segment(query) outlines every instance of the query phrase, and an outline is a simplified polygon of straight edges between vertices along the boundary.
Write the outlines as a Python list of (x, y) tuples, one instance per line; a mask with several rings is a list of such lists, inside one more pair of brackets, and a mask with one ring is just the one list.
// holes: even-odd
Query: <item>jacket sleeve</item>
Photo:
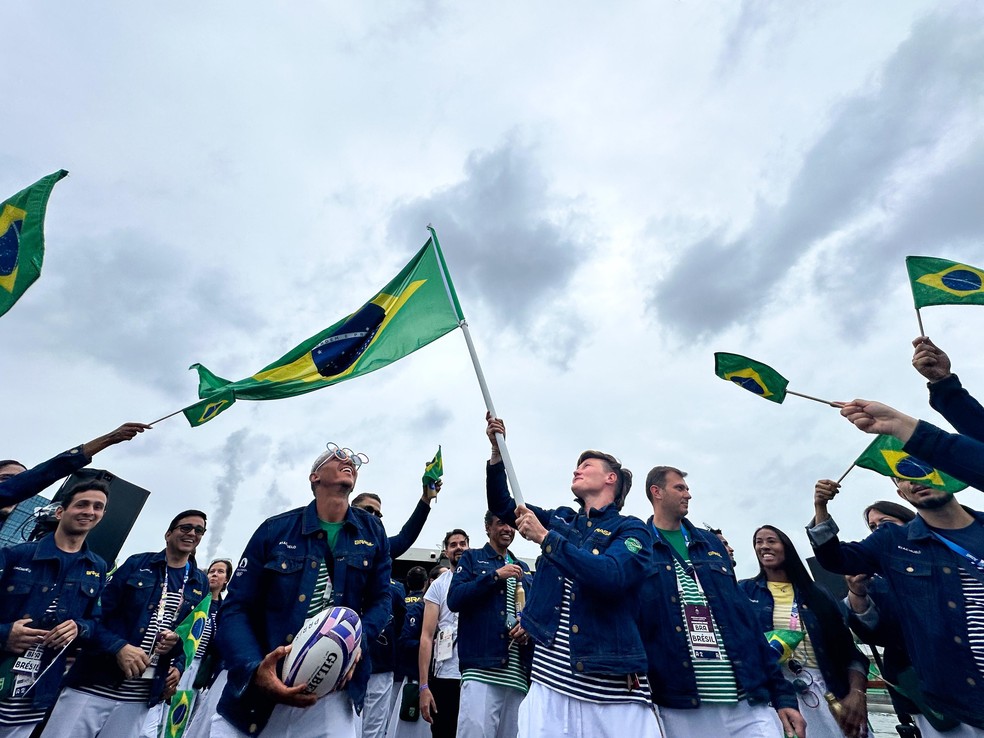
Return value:
[(980, 490), (984, 490), (984, 443), (967, 435), (948, 433), (920, 419), (913, 434), (903, 447), (903, 450), (936, 467), (950, 475)]
[(77, 446), (26, 471), (0, 483), (0, 507), (16, 504), (39, 493), (52, 484), (82, 468), (91, 461), (91, 457), (85, 456), (81, 446)]
[(399, 638), (400, 647), (415, 654), (418, 650), (423, 620), (423, 600), (421, 599), (407, 607), (403, 625)]
[(643, 522), (629, 517), (619, 528), (605, 551), (598, 554), (582, 549), (568, 541), (560, 530), (549, 530), (541, 545), (542, 555), (553, 563), (568, 577), (576, 581), (584, 588), (603, 594), (620, 594), (640, 583), (647, 576), (652, 556), (652, 538)]
[(447, 603), (450, 610), (454, 612), (459, 612), (480, 601), (486, 593), (498, 586), (504, 586), (504, 584), (497, 581), (490, 575), (481, 576), (476, 571), (475, 564), (476, 560), (473, 552), (470, 550), (463, 553), (449, 587)]
[(940, 381), (928, 383), (930, 405), (946, 419), (959, 433), (967, 435), (979, 441), (984, 441), (984, 407), (963, 388), (957, 375), (953, 374)]
[[(136, 567), (135, 557), (130, 557), (116, 570), (103, 589), (100, 599), (102, 614), (114, 613), (121, 603), (126, 583)], [(95, 625), (92, 640), (92, 649), (99, 653), (115, 654), (129, 643), (127, 639), (107, 627), (102, 617)]]
[(486, 485), (488, 509), (497, 517), (510, 525), (515, 526), (515, 513), (516, 505), (509, 492), (504, 465), (500, 462), (495, 464), (488, 463), (486, 471)]
[(848, 575), (881, 573), (879, 547), (875, 542), (881, 537), (879, 529), (863, 541), (852, 543), (842, 543), (837, 539), (838, 527), (831, 517), (819, 524), (807, 528), (807, 533), (819, 564), (829, 572)]
[(369, 643), (376, 640), (392, 616), (390, 588), (392, 565), (389, 543), (381, 524), (373, 522), (378, 531), (377, 539), (379, 543), (375, 558), (374, 566), (368, 576), (362, 599), (362, 607), (363, 643)]
[(389, 538), (390, 554), (391, 558), (395, 559), (407, 552), (420, 535), (430, 513), (430, 505), (421, 499), (417, 504), (412, 514), (398, 534)]
[[(4, 647), (9, 639), (13, 622), (0, 622), (0, 651), (6, 652)], [(0, 584), (4, 584), (5, 573), (9, 564), (8, 557), (9, 549), (0, 547)]]

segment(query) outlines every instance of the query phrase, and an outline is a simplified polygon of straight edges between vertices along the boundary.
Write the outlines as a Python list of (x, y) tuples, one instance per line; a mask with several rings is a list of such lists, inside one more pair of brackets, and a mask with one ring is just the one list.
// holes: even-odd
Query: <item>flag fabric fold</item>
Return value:
[(854, 462), (857, 466), (869, 469), (886, 476), (909, 480), (952, 493), (965, 489), (968, 485), (936, 469), (929, 464), (902, 450), (904, 444), (893, 436), (879, 435)]
[(464, 320), (456, 294), (435, 234), (431, 228), (431, 237), (399, 274), (359, 309), (303, 342), (285, 355), (248, 378), (234, 382), (219, 377), (200, 364), (193, 364), (199, 375), (199, 396), (203, 401), (185, 409), (184, 414), (193, 427), (207, 422), (238, 400), (269, 400), (296, 396), (372, 372), (406, 356), (458, 327)]
[(766, 632), (765, 636), (770, 646), (778, 654), (778, 663), (784, 664), (792, 657), (795, 650), (802, 641), (804, 636), (803, 632), (786, 629), (779, 629)]
[(928, 306), (954, 304), (967, 304), (984, 305), (984, 270), (968, 265), (934, 257), (906, 256), (906, 264), (916, 309)]
[(754, 394), (776, 403), (782, 403), (785, 399), (788, 380), (767, 365), (744, 356), (736, 354), (723, 352), (715, 352), (715, 373), (718, 377), (732, 382)]
[(199, 647), (205, 628), (212, 599), (211, 592), (205, 597), (174, 630), (175, 633), (181, 641), (185, 658), (185, 670), (190, 666)]
[(428, 486), (436, 484), (442, 477), (444, 472), (441, 445), (438, 449), (432, 460), (425, 465), (425, 471), (422, 477), (422, 484)]
[(69, 173), (64, 170), (59, 170), (0, 203), (0, 315), (6, 313), (40, 275), (44, 254), (44, 221), (48, 198), (55, 184)]
[(184, 733), (189, 721), (196, 696), (194, 690), (178, 690), (171, 699), (163, 734), (165, 738), (180, 738)]

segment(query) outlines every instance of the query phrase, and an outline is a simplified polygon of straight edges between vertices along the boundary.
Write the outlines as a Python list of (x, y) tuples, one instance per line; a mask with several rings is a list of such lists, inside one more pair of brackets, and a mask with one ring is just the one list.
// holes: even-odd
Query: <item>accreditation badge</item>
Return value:
[(709, 606), (698, 604), (684, 604), (684, 613), (688, 635), (694, 657), (698, 659), (711, 660), (717, 660), (722, 658), (721, 649), (714, 631), (712, 616)]

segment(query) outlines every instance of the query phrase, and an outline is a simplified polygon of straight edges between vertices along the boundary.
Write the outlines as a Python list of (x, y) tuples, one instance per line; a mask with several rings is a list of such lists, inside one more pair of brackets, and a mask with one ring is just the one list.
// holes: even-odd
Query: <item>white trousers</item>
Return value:
[(949, 731), (942, 733), (936, 730), (923, 715), (913, 715), (914, 721), (917, 725), (923, 738), (984, 738), (984, 729), (976, 728), (966, 724), (961, 724), (957, 727)]
[(412, 722), (400, 720), (399, 716), (402, 699), (402, 690), (409, 680), (405, 677), (400, 685), (394, 688), (396, 698), (390, 718), (387, 733), (387, 738), (431, 738), (432, 734), (430, 725), (421, 717)]
[[(353, 702), (343, 690), (326, 696), (309, 708), (300, 708), (283, 705), (276, 706), (266, 727), (262, 730), (260, 735), (271, 738), (356, 738), (357, 723)], [(248, 734), (237, 729), (220, 715), (214, 714), (211, 724), (210, 738), (248, 738)]]
[(367, 692), (361, 718), (362, 725), (361, 732), (362, 738), (385, 738), (390, 711), (393, 688), (393, 672), (384, 672), (371, 675), (367, 687)]
[(579, 738), (659, 738), (661, 734), (656, 714), (651, 708), (639, 703), (621, 703), (599, 704), (582, 701), (565, 696), (534, 681), (526, 698), (520, 706), (518, 716), (518, 734), (520, 738), (558, 738), (562, 736), (573, 736)]
[(193, 708), (192, 717), (185, 731), (183, 738), (209, 738), (211, 720), (216, 711), (217, 706), (228, 679), (228, 672), (224, 670), (219, 672), (210, 688), (201, 692), (196, 698)]
[(149, 709), (144, 703), (123, 702), (84, 693), (71, 688), (65, 688), (61, 692), (42, 735), (46, 738), (96, 738), (133, 738), (138, 735)]
[(0, 738), (30, 738), (30, 736), (37, 724), (37, 722), (33, 722), (25, 725), (11, 726), (0, 726)]
[[(702, 704), (698, 709), (676, 709), (661, 707), (659, 712), (666, 738), (759, 738), (781, 738), (783, 734), (781, 723), (775, 710), (767, 705), (750, 705), (746, 700), (733, 705)], [(813, 738), (813, 734), (808, 731), (808, 737)]]
[[(804, 671), (808, 672), (813, 678), (813, 684), (808, 688), (813, 694), (810, 703), (819, 700), (819, 705), (810, 707), (801, 695), (797, 695), (799, 710), (807, 724), (807, 732), (811, 738), (844, 738), (844, 734), (830, 710), (824, 697), (827, 688), (821, 672), (817, 668), (804, 667)], [(786, 666), (783, 674), (789, 679), (795, 678)]]
[(516, 689), (469, 680), (461, 683), (459, 714), (457, 726), (457, 738), (516, 738), (518, 734), (518, 710), (526, 695)]

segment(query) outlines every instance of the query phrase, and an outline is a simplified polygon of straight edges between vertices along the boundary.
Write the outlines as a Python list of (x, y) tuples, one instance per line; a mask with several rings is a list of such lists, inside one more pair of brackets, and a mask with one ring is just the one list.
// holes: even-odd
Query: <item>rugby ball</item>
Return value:
[(305, 693), (314, 694), (319, 698), (334, 692), (340, 681), (351, 667), (353, 657), (362, 639), (362, 625), (358, 614), (349, 608), (333, 607), (307, 619), (292, 641), (292, 647), (283, 664), (281, 679), (289, 687), (305, 684)]

